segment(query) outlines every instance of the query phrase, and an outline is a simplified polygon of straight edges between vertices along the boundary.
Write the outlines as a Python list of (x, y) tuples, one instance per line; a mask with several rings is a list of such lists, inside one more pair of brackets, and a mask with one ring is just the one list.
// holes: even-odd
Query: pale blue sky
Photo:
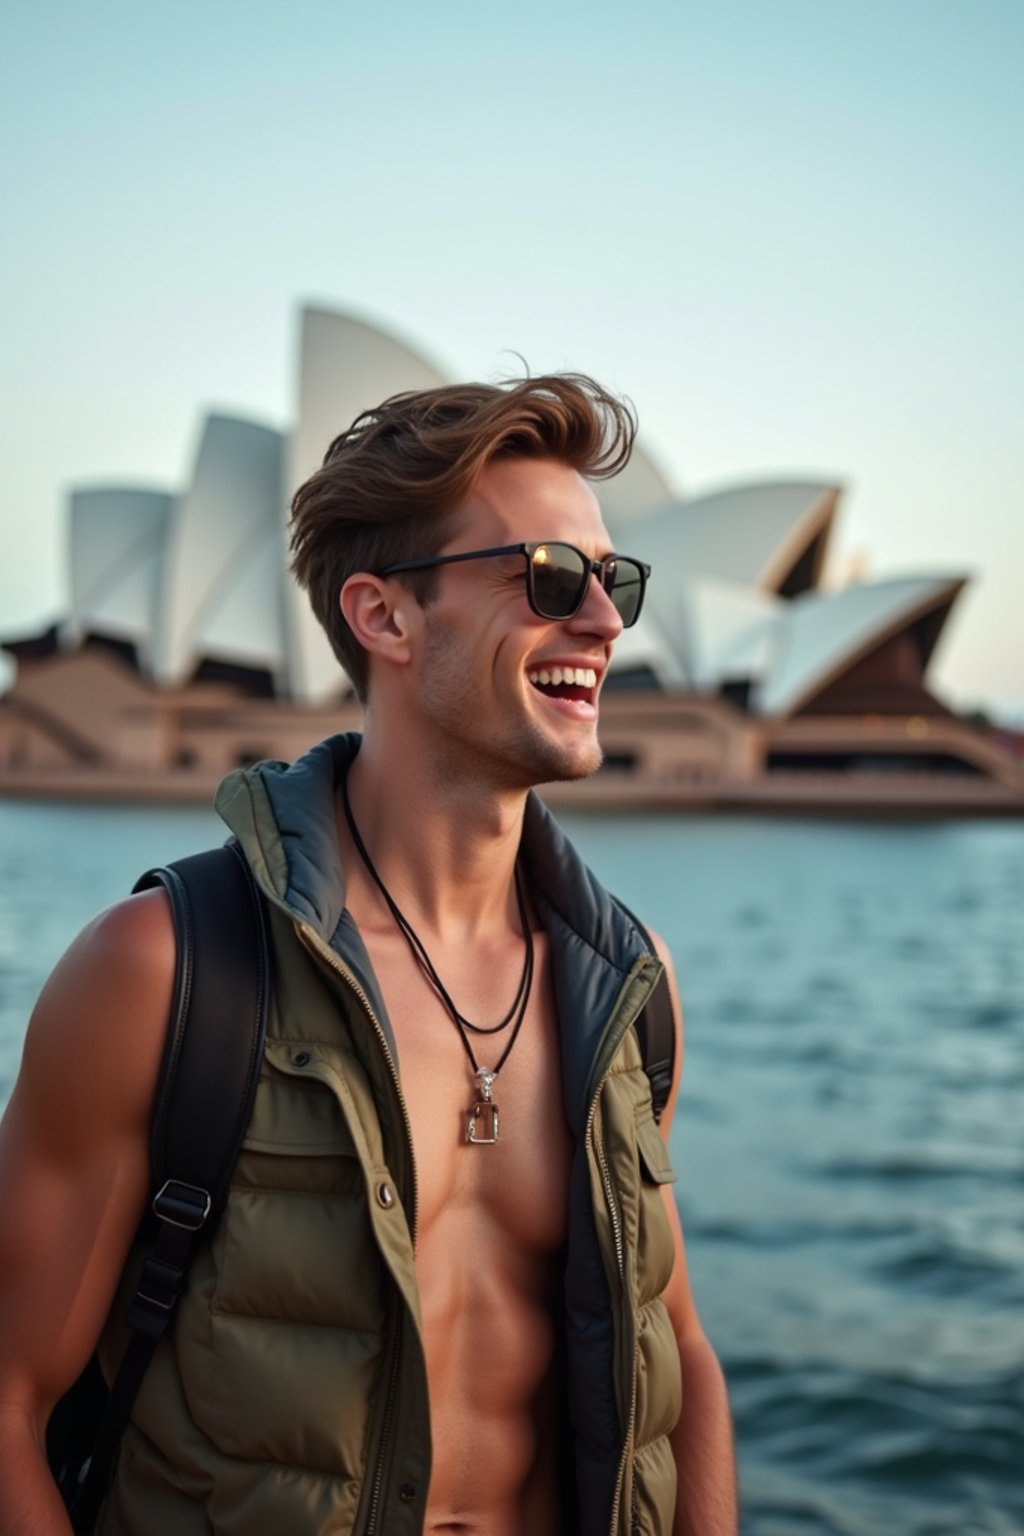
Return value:
[(213, 404), (283, 426), (292, 414), (296, 304), (310, 298), (383, 320), (461, 376), (494, 377), (522, 353), (532, 369), (584, 368), (635, 399), (648, 447), (685, 491), (776, 472), (829, 473), (849, 485), (837, 555), (840, 569), (863, 552), (874, 576), (911, 570), (968, 571), (977, 577), (946, 638), (934, 676), (956, 699), (1024, 711), (1024, 520), (1018, 499), (1024, 476), (1024, 11), (1022, 0), (752, 0), (494, 5), (241, 0), (71, 4), (23, 2), (0, 26), (0, 160), (4, 283), (0, 633), (27, 631), (60, 611), (65, 591), (63, 508), (69, 485), (102, 481), (178, 486), (187, 473), (203, 411)]

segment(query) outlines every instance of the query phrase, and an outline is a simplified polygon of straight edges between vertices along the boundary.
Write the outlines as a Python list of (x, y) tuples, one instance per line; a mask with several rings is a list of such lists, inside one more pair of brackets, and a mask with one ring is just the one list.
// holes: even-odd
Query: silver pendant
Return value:
[(493, 1102), (491, 1094), (495, 1073), (485, 1068), (479, 1068), (475, 1074), (480, 1084), (480, 1096), (473, 1104), (467, 1119), (466, 1141), (471, 1144), (482, 1145), (489, 1145), (497, 1143), (499, 1136), (499, 1121), (498, 1106)]

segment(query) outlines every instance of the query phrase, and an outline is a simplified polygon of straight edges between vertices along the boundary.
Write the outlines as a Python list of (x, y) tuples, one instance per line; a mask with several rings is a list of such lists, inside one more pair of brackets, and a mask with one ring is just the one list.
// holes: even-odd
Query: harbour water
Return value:
[[(736, 1419), (746, 1536), (1010, 1536), (1024, 1524), (1024, 824), (997, 823), (883, 827), (732, 820), (563, 817), (596, 872), (667, 937), (675, 956), (686, 1015), (686, 1072), (672, 1139), (692, 1282), (702, 1316), (726, 1369)], [(28, 1011), (48, 969), (91, 912), (125, 893), (141, 869), (220, 839), (213, 813), (0, 802), (0, 1102), (10, 1091)]]

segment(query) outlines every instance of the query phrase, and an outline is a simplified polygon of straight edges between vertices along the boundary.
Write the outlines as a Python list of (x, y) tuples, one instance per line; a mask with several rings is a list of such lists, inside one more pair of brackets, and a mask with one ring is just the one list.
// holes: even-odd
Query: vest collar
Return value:
[[(532, 792), (527, 799), (521, 847), (523, 865), (535, 904), (551, 941), (557, 1009), (561, 1027), (567, 1117), (575, 1130), (582, 1125), (603, 1036), (635, 974), (643, 979), (629, 1000), (631, 1011), (637, 1011), (658, 974), (647, 944), (628, 913), (615, 901), (581, 858), (542, 801)], [(215, 807), (241, 845), (256, 878), (269, 898), (293, 918), (313, 927), (352, 967), (371, 999), (393, 1047), (394, 1040), (366, 952), (345, 907), (345, 878), (337, 844), (335, 788), (357, 754), (362, 737), (354, 732), (327, 738), (293, 763), (265, 762), (229, 774), (218, 790)]]

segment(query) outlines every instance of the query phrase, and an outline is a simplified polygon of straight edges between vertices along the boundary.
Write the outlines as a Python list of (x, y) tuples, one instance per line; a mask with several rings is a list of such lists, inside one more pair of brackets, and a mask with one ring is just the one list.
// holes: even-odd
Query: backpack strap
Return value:
[[(262, 899), (237, 843), (232, 843), (147, 872), (136, 884), (135, 891), (162, 886), (170, 898), (179, 937), (174, 1000), (151, 1125), (151, 1171), (157, 1203), (169, 1184), (189, 1186), (205, 1195), (213, 1221), (220, 1215), (251, 1111), (263, 1053), (270, 988), (269, 952)], [(182, 1197), (172, 1191), (166, 1196), (171, 1203)]]
[(146, 872), (133, 887), (135, 892), (162, 887), (171, 901), (177, 941), (174, 994), (151, 1123), (151, 1208), (157, 1231), (125, 1318), (132, 1335), (111, 1388), (86, 1474), (70, 1509), (75, 1533), (91, 1531), (108, 1488), (117, 1451), (132, 1405), (156, 1345), (169, 1328), (200, 1238), (210, 1233), (221, 1213), (250, 1114), (263, 1054), (270, 990), (269, 948), (262, 899), (237, 844), (233, 843)]
[[(675, 1021), (667, 978), (663, 973), (655, 985), (634, 1025), (650, 1086), (655, 1121), (659, 1123), (670, 1092), (675, 1063), (676, 1037)], [(657, 953), (650, 933), (631, 910), (616, 897), (615, 902), (632, 921), (653, 955)]]

